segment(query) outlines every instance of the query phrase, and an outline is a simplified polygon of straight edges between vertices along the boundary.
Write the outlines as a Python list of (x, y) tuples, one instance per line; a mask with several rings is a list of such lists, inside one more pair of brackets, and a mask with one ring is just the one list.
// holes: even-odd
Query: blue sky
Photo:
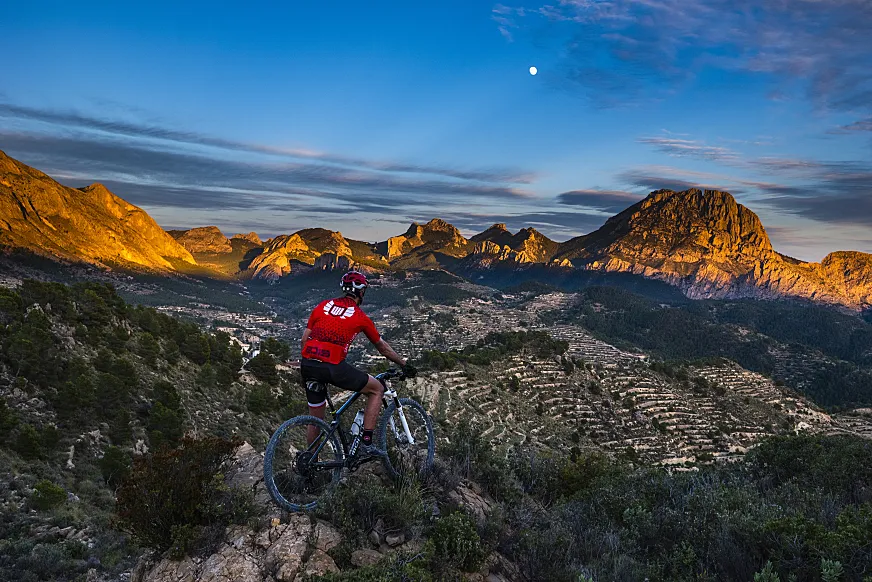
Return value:
[(715, 187), (727, 190), (760, 215), (778, 250), (810, 261), (840, 248), (872, 252), (872, 9), (867, 0), (785, 0), (774, 4), (742, 0), (572, 0), (502, 4), (469, 0), (462, 2), (305, 2), (65, 3), (31, 2), (5, 6), (0, 49), (6, 57), (0, 84), (0, 149), (72, 186), (103, 181), (119, 195), (148, 210), (166, 229), (214, 224), (229, 234), (254, 230), (264, 237), (319, 225), (367, 241), (402, 233), (410, 221), (442, 216), (469, 234), (501, 221), (515, 229), (531, 225), (558, 240), (589, 232), (610, 216), (656, 188)]

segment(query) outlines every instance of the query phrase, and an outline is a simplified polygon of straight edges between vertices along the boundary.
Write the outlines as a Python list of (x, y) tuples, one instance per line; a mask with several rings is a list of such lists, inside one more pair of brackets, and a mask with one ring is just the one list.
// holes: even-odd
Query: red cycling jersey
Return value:
[(369, 340), (376, 344), (381, 338), (373, 323), (352, 298), (344, 297), (322, 301), (312, 312), (306, 327), (311, 330), (309, 338), (302, 350), (302, 357), (337, 364), (345, 359), (350, 344), (359, 332), (363, 332)]

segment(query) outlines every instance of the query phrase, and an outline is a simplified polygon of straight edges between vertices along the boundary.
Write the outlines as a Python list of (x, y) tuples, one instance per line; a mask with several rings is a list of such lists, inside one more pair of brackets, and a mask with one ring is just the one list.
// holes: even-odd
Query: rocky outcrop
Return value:
[(455, 257), (463, 257), (468, 253), (471, 247), (469, 240), (462, 236), (457, 228), (441, 219), (434, 219), (423, 225), (414, 222), (405, 234), (390, 238), (381, 245), (383, 253), (388, 260), (393, 260), (416, 251), (437, 252)]
[(253, 231), (247, 234), (236, 234), (231, 237), (231, 240), (236, 239), (244, 240), (249, 242), (257, 246), (260, 246), (264, 244), (263, 242), (257, 234), (257, 233)]
[(212, 253), (219, 254), (232, 252), (232, 247), (230, 242), (217, 227), (212, 226), (194, 228), (189, 230), (176, 230), (168, 231), (175, 239), (191, 253)]
[(359, 267), (350, 257), (344, 256), (338, 256), (333, 253), (324, 253), (315, 260), (314, 268), (320, 270), (326, 270), (330, 271), (335, 270), (347, 271)]
[(65, 187), (46, 175), (0, 152), (0, 246), (24, 249), (65, 259), (103, 265), (128, 265), (163, 271), (173, 270), (181, 264), (195, 264), (194, 259), (189, 252), (158, 226), (146, 212), (116, 196), (100, 183), (79, 189)]
[(291, 273), (295, 270), (294, 263), (299, 267), (310, 267), (318, 269), (335, 268), (345, 268), (341, 265), (355, 265), (362, 259), (373, 260), (374, 256), (366, 244), (346, 239), (340, 233), (323, 229), (305, 229), (290, 235), (281, 235), (274, 238), (266, 245), (263, 252), (251, 262), (249, 269), (253, 277), (270, 280), (275, 280)]
[(226, 529), (223, 542), (215, 552), (205, 558), (186, 557), (179, 561), (163, 559), (153, 565), (140, 568), (140, 580), (136, 582), (293, 582), (340, 571), (335, 562), (327, 553), (341, 541), (341, 535), (328, 523), (313, 519), (304, 514), (291, 514), (285, 523), (275, 523), (268, 528), (257, 532), (248, 527), (238, 526)]

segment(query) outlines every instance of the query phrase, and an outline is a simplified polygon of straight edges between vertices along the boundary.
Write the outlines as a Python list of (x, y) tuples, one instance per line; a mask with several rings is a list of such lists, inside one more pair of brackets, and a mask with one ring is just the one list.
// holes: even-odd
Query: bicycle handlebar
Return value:
[(378, 380), (386, 380), (398, 378), (400, 379), (404, 378), (403, 370), (392, 368), (375, 376)]

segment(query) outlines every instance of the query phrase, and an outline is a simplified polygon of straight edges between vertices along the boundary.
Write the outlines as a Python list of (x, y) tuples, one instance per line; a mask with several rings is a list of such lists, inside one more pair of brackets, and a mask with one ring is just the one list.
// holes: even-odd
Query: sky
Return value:
[(444, 218), (469, 235), (501, 221), (514, 230), (530, 226), (559, 241), (590, 232), (655, 189), (715, 188), (728, 191), (761, 217), (777, 251), (814, 262), (834, 250), (872, 251), (872, 4), (867, 0), (563, 0), (494, 3), (475, 0), (427, 2), (40, 2), (4, 2), (0, 88), (0, 150), (75, 188), (101, 181), (116, 194), (148, 211), (165, 229), (215, 225), (227, 234), (255, 231), (264, 238), (316, 226), (340, 231), (350, 238), (375, 242), (405, 231), (410, 222)]

